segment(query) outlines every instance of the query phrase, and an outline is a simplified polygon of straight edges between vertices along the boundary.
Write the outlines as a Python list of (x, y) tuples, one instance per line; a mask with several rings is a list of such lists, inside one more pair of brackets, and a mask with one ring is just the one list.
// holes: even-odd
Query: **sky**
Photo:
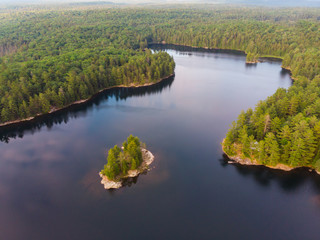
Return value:
[[(320, 0), (105, 0), (105, 1), (119, 3), (158, 3), (180, 3), (184, 2), (195, 3), (202, 3), (206, 2), (215, 3), (238, 3), (258, 5), (275, 6), (316, 6), (320, 7)], [(42, 4), (49, 3), (51, 4), (56, 3), (79, 2), (102, 1), (104, 0), (0, 0), (0, 4), (22, 4), (20, 3), (27, 4), (37, 4), (41, 3)]]

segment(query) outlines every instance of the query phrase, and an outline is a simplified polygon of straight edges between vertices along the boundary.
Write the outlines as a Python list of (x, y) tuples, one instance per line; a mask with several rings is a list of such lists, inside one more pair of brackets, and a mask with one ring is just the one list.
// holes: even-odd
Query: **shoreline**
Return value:
[[(199, 47), (187, 45), (182, 45), (184, 44), (178, 45), (180, 44), (167, 43), (164, 41), (160, 42), (154, 42), (147, 44), (150, 45), (159, 45), (166, 46), (164, 45), (179, 47), (188, 47), (188, 48), (213, 51), (228, 53), (235, 53), (245, 56), (248, 54), (245, 51), (236, 49), (229, 49), (217, 48)], [(252, 61), (246, 62), (248, 61), (244, 62), (249, 65), (253, 65), (259, 63), (263, 63), (265, 59), (266, 60), (267, 60), (275, 62), (281, 62), (283, 61), (283, 57), (277, 56), (271, 56), (261, 55), (263, 56), (259, 56), (257, 60), (253, 62)], [(290, 77), (293, 81), (296, 80), (293, 76), (292, 78), (292, 72), (290, 67), (285, 67), (281, 65), (281, 68), (289, 72), (290, 76)]]
[(152, 42), (147, 44), (150, 45), (163, 45), (161, 46), (169, 45), (177, 47), (188, 47), (188, 48), (204, 50), (208, 51), (214, 51), (228, 53), (236, 53), (240, 54), (244, 56), (246, 55), (245, 51), (236, 49), (227, 49), (217, 48), (199, 47), (194, 46), (179, 44), (167, 43), (164, 41), (162, 42)]
[(292, 80), (293, 81), (294, 81), (296, 80), (297, 79), (292, 76), (292, 71), (290, 67), (287, 67), (281, 66), (281, 68), (289, 73), (290, 77)]
[(228, 161), (229, 164), (237, 164), (251, 166), (263, 166), (272, 169), (286, 171), (288, 172), (299, 168), (309, 168), (307, 169), (311, 172), (314, 172), (320, 175), (320, 171), (318, 171), (315, 169), (308, 166), (304, 166), (292, 167), (288, 165), (281, 163), (279, 163), (274, 166), (262, 164), (259, 163), (255, 160), (254, 160), (247, 158), (242, 158), (239, 156), (238, 155), (234, 156), (230, 156), (224, 151), (223, 146), (224, 139), (223, 138), (222, 146), (222, 150), (223, 152), (231, 162)]
[[(188, 45), (168, 43), (164, 42), (153, 42), (148, 44), (149, 45), (159, 45), (166, 46), (164, 45), (179, 47), (186, 47), (194, 49), (206, 50), (213, 51), (228, 53), (235, 53), (245, 56), (248, 54), (243, 50), (235, 49), (222, 48), (218, 48), (200, 47), (192, 46)], [(262, 60), (266, 60), (278, 62), (282, 62), (283, 58), (279, 56), (272, 56), (262, 55), (261, 57), (260, 55), (256, 61), (246, 61), (246, 63), (250, 64), (257, 63), (261, 63), (265, 62)]]
[(0, 124), (0, 130), (3, 128), (7, 127), (11, 127), (35, 120), (42, 117), (47, 116), (53, 113), (56, 113), (60, 111), (65, 110), (72, 107), (76, 105), (80, 105), (84, 103), (86, 103), (92, 100), (100, 94), (108, 90), (118, 88), (138, 88), (150, 86), (154, 85), (172, 77), (176, 74), (174, 73), (160, 79), (155, 82), (150, 83), (146, 83), (142, 85), (137, 85), (133, 84), (129, 85), (120, 85), (108, 87), (100, 90), (88, 98), (86, 99), (82, 99), (71, 103), (63, 107), (59, 108), (52, 108), (48, 113), (38, 114), (32, 117), (24, 118), (26, 119), (15, 120), (3, 123)]
[(123, 186), (122, 184), (125, 179), (137, 177), (137, 176), (146, 171), (149, 169), (149, 165), (154, 161), (154, 156), (149, 150), (142, 148), (141, 149), (143, 161), (139, 167), (137, 169), (128, 171), (127, 175), (123, 176), (121, 176), (118, 180), (118, 181), (109, 180), (107, 177), (99, 172), (99, 176), (102, 178), (101, 183), (102, 184), (103, 184), (105, 189), (117, 189), (122, 187)]

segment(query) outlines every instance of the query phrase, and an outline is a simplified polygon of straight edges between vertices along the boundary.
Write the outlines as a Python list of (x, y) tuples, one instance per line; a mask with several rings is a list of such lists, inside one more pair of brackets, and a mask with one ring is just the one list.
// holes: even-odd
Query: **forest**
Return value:
[(108, 177), (109, 180), (114, 180), (118, 179), (127, 174), (128, 170), (134, 170), (138, 168), (141, 164), (143, 160), (142, 157), (141, 147), (146, 145), (140, 142), (139, 138), (132, 135), (130, 135), (127, 139), (122, 145), (122, 149), (116, 145), (108, 151), (107, 164), (105, 165), (103, 170), (101, 170), (101, 174)]
[(240, 113), (238, 120), (231, 125), (223, 144), (223, 149), (229, 156), (238, 155), (257, 160), (264, 164), (271, 165), (282, 163), (292, 166), (307, 166), (320, 170), (320, 10), (316, 8), (290, 8), (228, 7), (208, 5), (190, 6), (180, 7), (134, 7), (87, 9), (24, 9), (15, 11), (5, 10), (0, 11), (0, 106), (2, 123), (13, 120), (26, 118), (41, 113), (46, 113), (81, 99), (87, 98), (98, 91), (109, 86), (152, 83), (173, 73), (175, 66), (173, 59), (166, 52), (153, 52), (147, 48), (150, 43), (164, 43), (206, 48), (238, 50), (247, 53), (247, 62), (255, 62), (261, 57), (274, 57), (282, 59), (282, 67), (290, 71), (294, 80), (293, 86), (288, 89), (280, 89), (267, 99), (259, 102), (255, 109), (249, 109)]
[(130, 26), (128, 20), (114, 21), (119, 16), (115, 10), (109, 17), (108, 11), (99, 12), (93, 11), (45, 11), (41, 12), (19, 12), (1, 13), (0, 32), (0, 112), (1, 116), (0, 123), (21, 119), (49, 112), (68, 105), (76, 101), (88, 98), (102, 89), (114, 86), (134, 86), (153, 83), (174, 73), (175, 65), (173, 60), (166, 52), (158, 52), (154, 53), (147, 49), (146, 35), (141, 27)]

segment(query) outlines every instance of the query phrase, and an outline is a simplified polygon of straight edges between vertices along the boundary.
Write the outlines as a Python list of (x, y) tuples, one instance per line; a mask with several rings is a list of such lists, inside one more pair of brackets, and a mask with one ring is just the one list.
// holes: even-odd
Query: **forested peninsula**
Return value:
[(123, 143), (121, 148), (116, 145), (108, 151), (107, 163), (104, 167), (99, 174), (102, 179), (101, 182), (104, 185), (105, 189), (116, 189), (122, 187), (123, 181), (128, 178), (132, 178), (138, 176), (139, 174), (148, 170), (148, 166), (153, 162), (154, 158), (153, 154), (147, 150), (145, 144), (140, 142), (140, 138), (130, 135), (124, 143)]
[(249, 109), (240, 114), (237, 121), (232, 124), (223, 143), (223, 150), (231, 157), (245, 158), (266, 165), (274, 166), (280, 163), (290, 167), (306, 166), (320, 171), (320, 28), (320, 8), (289, 8), (227, 7), (214, 5), (166, 7), (91, 9), (24, 9), (20, 11), (1, 11), (0, 16), (0, 70), (1, 122), (27, 118), (36, 114), (49, 112), (53, 109), (65, 106), (77, 100), (85, 99), (105, 87), (120, 85), (141, 84), (155, 81), (174, 72), (174, 60), (164, 52), (152, 52), (147, 48), (149, 43), (164, 43), (212, 49), (224, 49), (244, 51), (247, 55), (247, 62), (256, 62), (262, 57), (274, 57), (282, 59), (282, 67), (291, 71), (294, 81), (293, 86), (288, 89), (278, 89), (276, 93), (265, 100), (259, 102), (255, 109)]

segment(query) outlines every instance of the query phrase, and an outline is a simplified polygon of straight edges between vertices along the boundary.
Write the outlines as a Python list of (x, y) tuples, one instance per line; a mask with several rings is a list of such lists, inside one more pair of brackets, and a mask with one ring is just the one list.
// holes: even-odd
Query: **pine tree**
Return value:
[(48, 100), (44, 94), (40, 93), (39, 96), (39, 101), (41, 108), (41, 112), (44, 113), (48, 113), (50, 110), (50, 104)]
[(238, 117), (236, 127), (236, 129), (240, 129), (241, 128), (245, 125), (246, 125), (246, 120), (247, 120), (245, 112), (242, 110)]
[(118, 152), (118, 148), (119, 149), (117, 145), (115, 145), (114, 148), (110, 149), (108, 153), (108, 159), (107, 157), (108, 162), (104, 169), (104, 173), (110, 180), (114, 180), (118, 175), (120, 172), (120, 165), (118, 159), (120, 152)]
[(296, 167), (297, 166), (301, 166), (301, 163), (306, 150), (305, 149), (305, 144), (303, 139), (299, 137), (293, 141), (292, 146), (290, 152), (289, 164), (292, 166)]
[(249, 145), (249, 153), (251, 158), (254, 158), (255, 153), (256, 155), (257, 150), (257, 146), (258, 144), (253, 135), (250, 135), (248, 139)]
[(273, 132), (275, 134), (276, 134), (280, 131), (281, 127), (281, 123), (282, 124), (280, 119), (277, 117), (276, 117), (271, 120), (271, 125), (270, 129), (272, 133)]
[(226, 137), (223, 143), (223, 148), (226, 153), (230, 156), (234, 156), (236, 154), (236, 150), (234, 144), (234, 143), (236, 139), (236, 135), (235, 122), (233, 122), (226, 135)]
[(320, 121), (318, 121), (315, 125), (313, 129), (314, 135), (315, 136), (316, 148), (315, 159), (316, 161), (320, 159)]
[(310, 165), (312, 162), (313, 158), (315, 155), (315, 151), (317, 146), (316, 143), (315, 138), (311, 129), (308, 129), (307, 131), (303, 133), (303, 138), (305, 145), (305, 153), (303, 157), (303, 165)]
[(267, 157), (265, 150), (265, 144), (264, 140), (262, 140), (259, 142), (258, 149), (258, 159), (259, 163), (261, 163), (262, 164), (265, 160)]
[(245, 125), (240, 129), (239, 136), (239, 140), (242, 145), (242, 152), (244, 155), (245, 156), (249, 156), (250, 150), (250, 144), (247, 132), (247, 126)]
[(131, 170), (134, 170), (138, 168), (139, 164), (137, 159), (136, 158), (132, 158), (131, 166)]
[(123, 175), (126, 175), (129, 169), (128, 162), (126, 157), (124, 153), (122, 151), (119, 155), (119, 159), (120, 163), (121, 171)]
[(271, 165), (275, 165), (279, 162), (280, 158), (280, 155), (278, 143), (276, 139), (276, 138), (272, 132), (269, 132), (266, 137), (265, 140), (265, 150), (267, 157), (265, 163)]
[(266, 114), (265, 116), (264, 129), (264, 133), (263, 131), (264, 135), (267, 135), (265, 134), (269, 131), (271, 123), (271, 119), (269, 114)]
[(3, 109), (2, 107), (1, 116), (1, 122), (6, 122), (10, 120), (10, 115), (8, 109), (4, 107)]
[(296, 96), (295, 96), (293, 97), (292, 97), (290, 101), (289, 114), (292, 116), (296, 114), (297, 113), (297, 109), (299, 104), (299, 102)]
[(281, 162), (286, 163), (288, 163), (289, 162), (290, 154), (291, 149), (292, 145), (291, 141), (286, 141), (286, 143), (282, 145), (280, 146), (282, 146), (281, 155)]

